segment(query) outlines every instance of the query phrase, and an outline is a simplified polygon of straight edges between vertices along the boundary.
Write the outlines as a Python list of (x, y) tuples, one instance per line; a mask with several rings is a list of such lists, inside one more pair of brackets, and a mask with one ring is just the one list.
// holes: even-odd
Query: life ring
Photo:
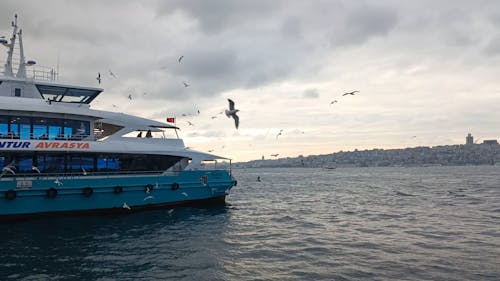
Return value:
[(16, 198), (17, 194), (15, 190), (10, 189), (10, 190), (5, 191), (4, 195), (5, 199), (10, 200), (12, 200)]
[(150, 193), (153, 189), (153, 185), (149, 184), (148, 183), (145, 187), (145, 191), (146, 193)]
[(46, 196), (50, 198), (55, 198), (58, 194), (58, 193), (57, 189), (53, 188), (50, 188), (46, 190)]
[(175, 190), (179, 189), (179, 184), (174, 182), (174, 183), (171, 184), (171, 190)]
[(91, 187), (87, 187), (83, 189), (82, 194), (86, 197), (90, 197), (93, 193), (93, 189)]
[(113, 190), (114, 193), (117, 194), (121, 193), (123, 190), (122, 186), (115, 186)]

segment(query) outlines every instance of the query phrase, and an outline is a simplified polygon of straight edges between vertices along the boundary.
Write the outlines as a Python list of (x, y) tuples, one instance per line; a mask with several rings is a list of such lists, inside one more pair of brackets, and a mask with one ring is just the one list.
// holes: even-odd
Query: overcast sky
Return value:
[[(359, 149), (415, 147), (465, 143), (465, 136), (470, 131), (476, 139), (499, 139), (500, 132), (500, 1), (346, 1), (230, 0), (194, 1), (187, 0), (129, 1), (2, 1), (0, 5), (0, 35), (10, 35), (10, 22), (16, 12), (23, 31), (26, 56), (41, 65), (56, 66), (59, 58), (60, 81), (105, 88), (93, 108), (125, 112), (161, 121), (175, 116), (186, 146), (230, 157), (236, 162), (270, 157), (277, 152), (281, 158)], [(232, 120), (218, 113), (227, 108), (227, 98), (234, 100), (240, 116), (240, 127), (237, 131)], [(99, 86), (95, 78), (99, 71), (104, 78)], [(361, 91), (352, 97), (341, 94), (354, 90)]]

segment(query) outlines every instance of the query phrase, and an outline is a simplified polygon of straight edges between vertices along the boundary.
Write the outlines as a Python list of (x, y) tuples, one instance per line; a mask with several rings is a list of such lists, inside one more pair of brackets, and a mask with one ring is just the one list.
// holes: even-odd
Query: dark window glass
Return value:
[(48, 138), (52, 140), (56, 139), (60, 139), (63, 135), (63, 133), (62, 120), (58, 119), (52, 119), (52, 118), (47, 120), (48, 132)]
[(0, 138), (6, 138), (8, 133), (8, 126), (9, 122), (8, 121), (8, 117), (6, 116), (0, 116)]
[(20, 117), (12, 117), (10, 118), (9, 127), (8, 138), (15, 139), (19, 139), (19, 126), (21, 119)]
[(65, 159), (64, 155), (58, 155), (54, 154), (56, 155), (50, 155), (42, 156), (44, 155), (39, 156), (37, 160), (39, 166), (38, 167), (39, 170), (48, 173), (61, 173), (65, 172), (64, 157)]
[(106, 154), (84, 153), (76, 154), (41, 152), (35, 152), (31, 154), (24, 152), (0, 152), (0, 167), (4, 167), (11, 163), (16, 166), (15, 174), (30, 173), (36, 172), (31, 167), (36, 167), (42, 174), (47, 173), (87, 173), (96, 171), (101, 172), (121, 172), (125, 173), (134, 171), (139, 172), (157, 172), (166, 170), (178, 162), (181, 158), (180, 157), (153, 155)]
[(20, 97), (21, 95), (21, 89), (19, 88), (15, 88), (15, 91), (14, 92), (16, 97)]
[(48, 132), (47, 128), (48, 119), (44, 118), (34, 118), (33, 123), (33, 138), (36, 139), (48, 139)]
[(31, 155), (19, 155), (16, 160), (16, 165), (18, 174), (19, 173), (32, 173), (33, 169), (32, 170), (33, 164), (32, 159), (33, 161), (33, 156)]
[(54, 86), (40, 85), (35, 85), (44, 99), (52, 101), (74, 103), (90, 103), (100, 92), (99, 90), (87, 89), (82, 89), (70, 88)]
[(21, 117), (18, 119), (19, 125), (19, 133), (20, 139), (30, 139), (31, 137), (31, 119), (28, 117)]
[(68, 89), (63, 87), (49, 86), (37, 85), (37, 87), (42, 96), (45, 100), (56, 101), (58, 101), (66, 91)]

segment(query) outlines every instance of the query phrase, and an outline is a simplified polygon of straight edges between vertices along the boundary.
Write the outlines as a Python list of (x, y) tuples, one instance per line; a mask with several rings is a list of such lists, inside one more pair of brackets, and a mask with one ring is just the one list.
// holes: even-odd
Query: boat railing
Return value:
[(95, 177), (104, 178), (108, 178), (122, 176), (178, 176), (180, 173), (180, 171), (171, 171), (158, 170), (154, 171), (119, 171), (97, 172), (91, 172), (83, 171), (79, 172), (63, 173), (25, 173), (7, 174), (3, 174), (0, 176), (2, 180), (32, 180), (47, 179), (70, 180), (88, 178)]
[[(28, 80), (51, 81), (57, 81), (59, 77), (59, 73), (53, 68), (40, 65), (31, 65), (26, 71), (26, 79)], [(14, 73), (17, 73), (19, 68), (19, 64), (17, 63), (13, 63), (12, 69)], [(0, 65), (3, 66), (5, 65), (5, 61), (0, 60)]]

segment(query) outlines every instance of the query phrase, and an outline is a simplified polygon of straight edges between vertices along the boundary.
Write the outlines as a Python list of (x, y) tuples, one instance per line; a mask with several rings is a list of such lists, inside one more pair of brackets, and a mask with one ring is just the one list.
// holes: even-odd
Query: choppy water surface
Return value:
[[(55, 218), (0, 224), (0, 280), (293, 280), (500, 280), (500, 167), (477, 167), (377, 168), (357, 168), (329, 170), (313, 169), (253, 169), (233, 171), (239, 183), (228, 198), (228, 206), (204, 208), (178, 208), (174, 210), (151, 211), (119, 216)], [(259, 175), (263, 181), (256, 182)]]

